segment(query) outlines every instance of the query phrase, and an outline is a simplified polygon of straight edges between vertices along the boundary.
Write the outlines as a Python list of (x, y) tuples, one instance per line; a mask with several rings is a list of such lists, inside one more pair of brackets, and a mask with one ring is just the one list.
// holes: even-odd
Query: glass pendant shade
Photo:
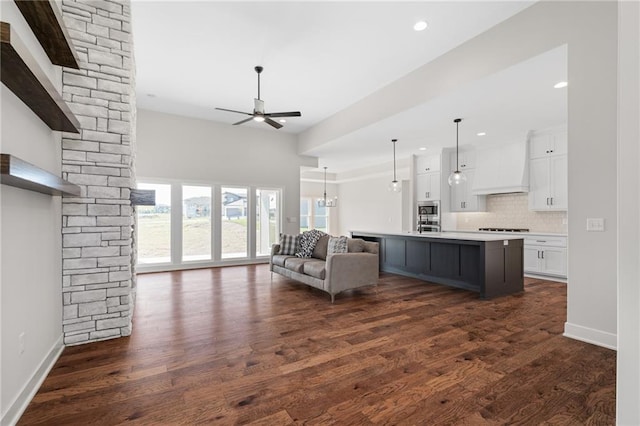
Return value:
[(448, 180), (448, 184), (451, 186), (458, 185), (462, 183), (466, 182), (467, 179), (465, 175), (461, 172), (457, 170), (456, 170), (449, 175)]
[(389, 185), (388, 189), (392, 192), (400, 192), (402, 191), (401, 182), (394, 180)]
[(467, 178), (463, 173), (459, 171), (459, 135), (458, 131), (459, 127), (459, 123), (463, 120), (460, 118), (454, 119), (456, 126), (456, 170), (449, 175), (448, 180), (448, 184), (451, 186), (458, 185), (462, 183), (466, 182)]

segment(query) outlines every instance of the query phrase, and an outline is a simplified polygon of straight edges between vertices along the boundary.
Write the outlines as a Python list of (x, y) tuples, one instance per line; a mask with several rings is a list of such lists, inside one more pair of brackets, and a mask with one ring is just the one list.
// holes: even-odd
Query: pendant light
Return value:
[(324, 169), (324, 190), (323, 199), (319, 200), (318, 201), (318, 207), (335, 207), (336, 203), (337, 200), (327, 200), (327, 166), (325, 166)]
[(389, 185), (389, 191), (394, 192), (401, 192), (402, 188), (401, 187), (401, 183), (397, 181), (396, 170), (396, 145), (397, 139), (392, 139), (393, 147), (393, 180)]
[(456, 123), (456, 170), (449, 175), (448, 182), (450, 186), (458, 185), (462, 183), (466, 182), (467, 178), (463, 173), (459, 171), (459, 123), (463, 120), (460, 118), (456, 118), (458, 119), (454, 119), (454, 123)]

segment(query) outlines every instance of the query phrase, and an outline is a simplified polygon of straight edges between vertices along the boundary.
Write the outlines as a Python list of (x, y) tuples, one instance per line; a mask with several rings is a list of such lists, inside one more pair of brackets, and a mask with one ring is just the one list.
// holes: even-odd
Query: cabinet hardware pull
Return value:
[(546, 240), (536, 240), (536, 242), (542, 243), (546, 243)]
[(551, 197), (550, 200), (550, 205), (553, 205), (553, 197)]
[(544, 259), (544, 251), (541, 251), (541, 258)]

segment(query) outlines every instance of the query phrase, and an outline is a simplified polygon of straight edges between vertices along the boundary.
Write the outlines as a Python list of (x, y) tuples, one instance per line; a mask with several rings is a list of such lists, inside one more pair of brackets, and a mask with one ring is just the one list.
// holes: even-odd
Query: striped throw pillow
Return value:
[(298, 235), (281, 234), (280, 241), (280, 248), (279, 255), (295, 255), (298, 248), (300, 236)]

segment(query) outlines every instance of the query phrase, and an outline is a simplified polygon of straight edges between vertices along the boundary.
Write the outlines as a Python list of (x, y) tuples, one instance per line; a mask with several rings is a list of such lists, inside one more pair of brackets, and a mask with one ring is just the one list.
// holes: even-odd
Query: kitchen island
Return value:
[(380, 249), (380, 271), (412, 277), (431, 282), (478, 292), (481, 298), (486, 299), (520, 292), (524, 289), (523, 266), (523, 237), (519, 236), (455, 232), (401, 233), (386, 233), (363, 231), (351, 231), (352, 237), (378, 242)]

